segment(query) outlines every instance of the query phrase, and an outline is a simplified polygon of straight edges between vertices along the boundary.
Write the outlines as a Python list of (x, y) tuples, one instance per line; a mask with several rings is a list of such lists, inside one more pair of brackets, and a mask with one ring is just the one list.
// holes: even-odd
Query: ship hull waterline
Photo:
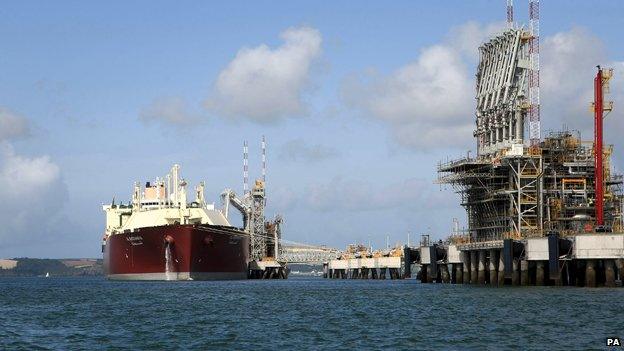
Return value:
[(248, 278), (249, 236), (236, 228), (205, 225), (168, 225), (142, 228), (130, 232), (110, 235), (106, 240), (103, 249), (104, 267), (107, 278), (113, 280), (227, 280), (244, 279)]

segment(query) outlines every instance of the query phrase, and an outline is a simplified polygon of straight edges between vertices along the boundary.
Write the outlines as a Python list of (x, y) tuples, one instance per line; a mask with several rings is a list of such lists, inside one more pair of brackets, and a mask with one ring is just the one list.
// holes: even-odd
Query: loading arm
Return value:
[(245, 203), (243, 199), (240, 199), (232, 189), (226, 189), (221, 193), (222, 207), (222, 211), (223, 215), (227, 218), (229, 213), (229, 208), (230, 204), (236, 208), (241, 214), (243, 219), (243, 226), (245, 231), (249, 232), (250, 228), (251, 207)]

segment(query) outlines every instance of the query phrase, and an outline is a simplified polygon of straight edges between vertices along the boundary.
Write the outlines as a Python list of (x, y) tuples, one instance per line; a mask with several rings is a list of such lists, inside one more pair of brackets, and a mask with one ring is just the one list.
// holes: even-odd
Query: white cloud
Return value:
[[(596, 64), (606, 68), (614, 68), (614, 76), (610, 83), (611, 92), (606, 99), (615, 101), (614, 114), (618, 115), (620, 110), (619, 106), (624, 106), (624, 62), (615, 61), (609, 58), (606, 51), (606, 45), (600, 39), (584, 28), (576, 27), (546, 38), (543, 42), (541, 49), (541, 99), (542, 111), (541, 116), (543, 129), (558, 129), (565, 125), (569, 128), (581, 131), (584, 139), (591, 140), (593, 133), (593, 119), (589, 107), (593, 99), (593, 79), (597, 72)], [(611, 135), (619, 137), (624, 130), (624, 124), (620, 123), (621, 118), (608, 118), (605, 122), (607, 136)]]
[(29, 158), (17, 155), (15, 153), (10, 145), (4, 144), (2, 151), (2, 161), (0, 171), (1, 194), (10, 198), (15, 199), (21, 197), (33, 198), (43, 191), (52, 183), (59, 179), (60, 173), (59, 167), (55, 164), (51, 162), (48, 156), (42, 156), (34, 158)]
[[(17, 253), (26, 247), (30, 248), (51, 242), (66, 232), (68, 223), (59, 220), (62, 207), (67, 198), (67, 189), (61, 178), (61, 172), (59, 166), (52, 162), (49, 156), (38, 156), (32, 157), (20, 155), (16, 153), (10, 141), (30, 134), (30, 125), (27, 119), (5, 108), (0, 108), (0, 224), (0, 255), (5, 255), (9, 252)], [(14, 251), (17, 246), (21, 248)]]
[[(501, 23), (482, 26), (472, 22), (452, 29), (443, 43), (424, 48), (416, 60), (387, 75), (375, 75), (347, 80), (343, 87), (343, 98), (346, 103), (368, 115), (384, 122), (390, 127), (397, 142), (402, 145), (419, 149), (426, 149), (443, 145), (467, 148), (473, 144), (472, 131), (474, 127), (474, 83), (473, 73), (476, 69), (478, 45), (501, 30)], [(593, 98), (593, 79), (598, 65), (615, 68), (615, 75), (611, 82), (611, 93), (609, 99), (615, 100), (616, 114), (619, 100), (624, 104), (624, 62), (607, 58), (604, 42), (584, 28), (576, 27), (545, 38), (541, 44), (541, 82), (542, 130), (559, 129), (563, 126), (581, 131), (585, 139), (591, 138), (593, 125), (589, 105)], [(624, 131), (624, 122), (614, 118), (610, 123), (614, 127), (606, 134), (621, 135)]]
[(477, 44), (500, 28), (498, 24), (483, 26), (471, 22), (462, 26), (453, 28), (444, 43), (424, 48), (416, 60), (387, 75), (372, 74), (367, 77), (360, 76), (347, 80), (343, 86), (342, 93), (343, 99), (348, 105), (388, 124), (392, 130), (396, 140), (402, 145), (422, 149), (443, 145), (450, 146), (466, 146), (470, 143), (474, 121), (474, 77), (466, 61), (474, 61)]
[(142, 109), (139, 116), (140, 120), (148, 124), (153, 122), (180, 127), (186, 127), (197, 123), (201, 121), (199, 115), (190, 111), (185, 100), (179, 97), (162, 97), (152, 101), (151, 104)]
[(586, 30), (581, 28), (572, 28), (571, 30), (557, 33), (544, 39), (541, 46), (540, 99), (542, 110), (541, 116), (543, 128), (561, 128), (562, 124), (566, 124), (570, 127), (576, 129), (585, 129), (593, 124), (589, 110), (589, 105), (593, 97), (593, 77), (596, 71), (596, 65), (604, 62), (606, 56), (604, 45), (601, 41)]
[(0, 142), (3, 141), (28, 136), (30, 132), (30, 127), (27, 119), (15, 113), (4, 107), (0, 107)]
[(459, 26), (453, 27), (450, 30), (447, 36), (447, 44), (464, 55), (475, 63), (478, 61), (478, 48), (483, 42), (503, 31), (506, 25), (506, 22), (496, 22), (482, 25), (474, 21), (470, 21)]
[(320, 56), (322, 39), (319, 31), (310, 27), (299, 27), (286, 29), (280, 36), (284, 43), (277, 48), (273, 49), (264, 44), (253, 48), (244, 48), (239, 51), (236, 56), (219, 75), (214, 86), (214, 90), (205, 103), (206, 108), (212, 112), (227, 118), (245, 118), (260, 123), (269, 123), (281, 119), (305, 114), (306, 108), (303, 98), (303, 94), (308, 86), (310, 69), (315, 60)]
[(35, 240), (54, 240), (54, 236), (64, 234), (50, 231), (51, 226), (56, 226), (59, 212), (66, 200), (67, 194), (66, 186), (62, 181), (59, 167), (51, 161), (48, 156), (30, 157), (21, 156), (15, 153), (12, 146), (6, 142), (0, 145), (0, 221), (2, 225), (0, 229), (0, 245), (5, 249), (14, 245), (22, 245)]
[(333, 148), (318, 144), (311, 145), (305, 142), (303, 139), (299, 138), (288, 141), (281, 146), (279, 154), (279, 158), (286, 161), (300, 161), (313, 162), (320, 161), (338, 156), (338, 151)]

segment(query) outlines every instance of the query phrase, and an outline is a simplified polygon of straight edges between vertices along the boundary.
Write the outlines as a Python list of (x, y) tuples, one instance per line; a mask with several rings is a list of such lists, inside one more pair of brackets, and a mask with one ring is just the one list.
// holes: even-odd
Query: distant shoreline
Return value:
[(103, 276), (103, 264), (102, 259), (88, 258), (50, 259), (28, 258), (16, 258), (12, 259), (0, 259), (0, 277), (20, 277), (55, 276)]
[[(44, 277), (48, 274), (53, 277), (92, 276), (104, 276), (103, 263), (103, 259), (89, 258), (43, 259), (36, 258), (15, 258), (11, 259), (0, 259), (0, 278), (5, 277)], [(289, 267), (293, 276), (316, 276), (320, 274), (322, 270), (322, 265), (298, 264), (290, 264)]]

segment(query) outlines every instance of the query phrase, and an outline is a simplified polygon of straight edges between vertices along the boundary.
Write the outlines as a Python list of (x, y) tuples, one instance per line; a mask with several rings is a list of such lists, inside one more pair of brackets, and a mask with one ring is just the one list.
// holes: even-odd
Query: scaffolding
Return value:
[[(491, 157), (466, 158), (438, 165), (438, 183), (451, 185), (461, 197), (462, 206), (466, 207), (468, 224), (471, 241), (482, 241), (539, 236), (549, 231), (557, 231), (563, 235), (595, 231), (594, 149), (592, 143), (581, 143), (580, 138), (565, 130), (564, 132), (550, 133), (536, 148), (524, 147), (522, 155), (505, 154), (505, 149)], [(605, 230), (622, 231), (622, 175), (614, 174), (609, 167), (612, 146), (604, 150), (605, 168)]]
[(528, 75), (531, 68), (529, 50), (531, 34), (520, 28), (510, 28), (480, 47), (480, 60), (477, 72), (476, 102), (476, 129), (474, 133), (477, 143), (477, 157), (469, 157), (438, 164), (438, 183), (451, 185), (460, 196), (462, 206), (467, 210), (467, 241), (472, 242), (486, 242), (512, 238), (516, 239), (541, 236), (550, 231), (558, 231), (562, 236), (598, 230), (622, 231), (622, 176), (612, 172), (610, 168), (611, 145), (603, 150), (604, 180), (604, 227), (596, 228), (595, 203), (596, 196), (594, 143), (581, 141), (580, 134), (568, 131), (552, 132), (540, 142), (528, 144), (524, 131), (529, 121), (528, 115), (530, 110)]

